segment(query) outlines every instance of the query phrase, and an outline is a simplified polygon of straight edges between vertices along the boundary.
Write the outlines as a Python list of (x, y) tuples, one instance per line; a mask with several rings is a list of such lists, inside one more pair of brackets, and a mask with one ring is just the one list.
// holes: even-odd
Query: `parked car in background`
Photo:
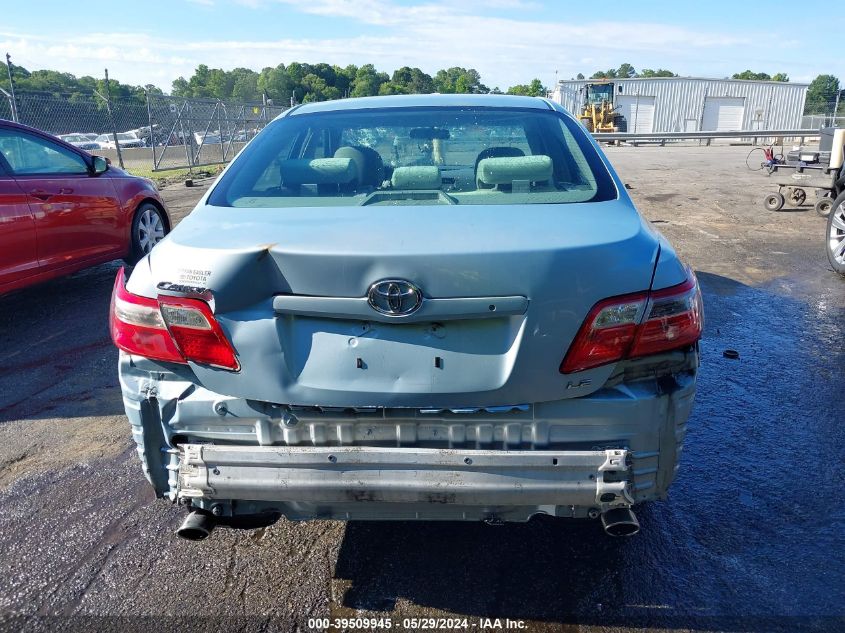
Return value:
[(165, 206), (151, 181), (133, 176), (82, 150), (35, 129), (6, 121), (0, 121), (0, 295), (5, 293), (114, 259), (123, 258), (132, 264), (148, 253), (168, 232), (171, 225)]
[[(129, 132), (116, 133), (117, 139), (121, 149), (126, 148), (136, 148), (145, 146), (144, 140)], [(100, 149), (116, 149), (113, 134), (101, 134), (96, 139)]]
[(227, 139), (224, 139), (219, 131), (209, 131), (208, 133), (200, 132), (194, 132), (194, 142), (198, 145), (202, 144), (204, 145), (219, 144)]
[[(218, 520), (234, 525), (278, 518), (524, 521), (538, 514), (601, 520), (609, 535), (629, 535), (639, 530), (633, 505), (665, 498), (676, 472), (695, 389), (703, 310), (697, 280), (663, 236), (641, 217), (615, 172), (583, 126), (560, 106), (546, 99), (484, 95), (428, 95), (353, 99), (301, 105), (276, 119), (243, 149), (188, 216), (130, 275), (118, 272), (110, 317), (124, 401), (145, 474), (158, 494), (193, 508), (178, 535), (203, 539)], [(451, 142), (452, 129), (463, 129), (460, 140)]]
[(57, 137), (63, 141), (83, 150), (94, 150), (99, 149), (99, 144), (85, 135), (77, 133), (72, 134), (60, 135)]
[[(840, 274), (845, 275), (845, 191), (837, 196), (832, 205), (830, 213), (827, 219), (826, 236), (826, 249), (829, 261), (833, 269)], [(845, 177), (845, 169), (843, 169), (843, 174)]]

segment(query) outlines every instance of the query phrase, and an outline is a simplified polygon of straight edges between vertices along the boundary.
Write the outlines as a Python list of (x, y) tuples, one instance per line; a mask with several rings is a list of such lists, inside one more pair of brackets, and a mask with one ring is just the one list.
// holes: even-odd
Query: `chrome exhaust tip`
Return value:
[(614, 508), (606, 512), (601, 515), (601, 521), (606, 534), (616, 537), (633, 536), (639, 532), (640, 526), (635, 514), (630, 508)]
[(185, 519), (181, 526), (176, 531), (176, 535), (184, 539), (194, 541), (200, 541), (205, 539), (210, 535), (216, 524), (215, 518), (210, 514), (193, 510)]

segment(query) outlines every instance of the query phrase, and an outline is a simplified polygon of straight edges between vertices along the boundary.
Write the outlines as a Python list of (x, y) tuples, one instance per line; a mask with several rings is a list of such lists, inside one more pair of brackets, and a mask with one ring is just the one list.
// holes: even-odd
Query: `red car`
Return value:
[(50, 135), (29, 127), (0, 120), (0, 295), (8, 292), (118, 258), (135, 264), (171, 229), (170, 217), (152, 181), (130, 175), (108, 163), (105, 158), (93, 156)]

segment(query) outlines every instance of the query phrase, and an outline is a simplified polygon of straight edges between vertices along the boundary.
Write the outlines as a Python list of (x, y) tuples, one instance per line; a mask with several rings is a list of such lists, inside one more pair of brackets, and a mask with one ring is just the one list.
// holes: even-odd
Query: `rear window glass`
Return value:
[(575, 203), (617, 198), (613, 181), (580, 125), (556, 112), (532, 109), (460, 108), (388, 108), (294, 115), (277, 120), (256, 137), (223, 176), (208, 199), (211, 205), (238, 207), (288, 207), (374, 205), (487, 204)]

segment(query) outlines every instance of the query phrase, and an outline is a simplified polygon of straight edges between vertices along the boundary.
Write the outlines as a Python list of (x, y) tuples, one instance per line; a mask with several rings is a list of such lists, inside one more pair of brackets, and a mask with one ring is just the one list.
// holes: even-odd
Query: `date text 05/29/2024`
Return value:
[(507, 618), (481, 618), (474, 620), (467, 618), (405, 618), (398, 620), (389, 617), (363, 618), (309, 618), (308, 623), (309, 630), (322, 631), (330, 628), (352, 630), (391, 630), (391, 629), (412, 631), (427, 630), (434, 631), (457, 630), (475, 630), (480, 631), (503, 630), (525, 630), (527, 626), (525, 620), (514, 620)]

